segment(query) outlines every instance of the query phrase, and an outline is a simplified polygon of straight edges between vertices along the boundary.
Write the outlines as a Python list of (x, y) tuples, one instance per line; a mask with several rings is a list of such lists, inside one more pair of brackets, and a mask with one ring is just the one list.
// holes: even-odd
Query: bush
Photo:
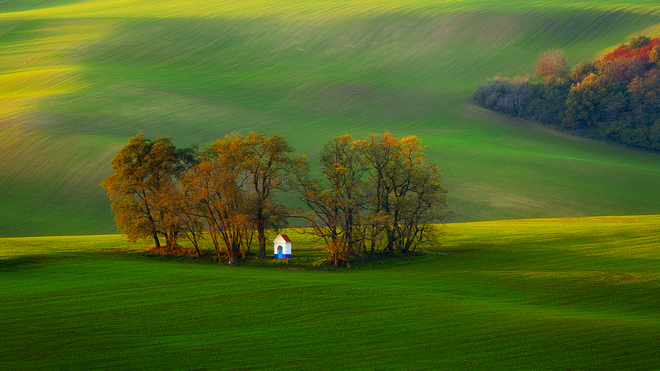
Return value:
[(630, 50), (635, 50), (643, 47), (647, 45), (651, 40), (649, 37), (643, 36), (636, 36), (631, 38), (629, 45)]
[(542, 78), (545, 83), (557, 83), (562, 81), (567, 75), (568, 64), (563, 51), (558, 49), (555, 49), (541, 54), (537, 60), (535, 67), (536, 75), (541, 78)]
[(574, 82), (580, 82), (592, 73), (594, 73), (597, 71), (595, 66), (593, 62), (582, 62), (573, 67), (568, 77)]

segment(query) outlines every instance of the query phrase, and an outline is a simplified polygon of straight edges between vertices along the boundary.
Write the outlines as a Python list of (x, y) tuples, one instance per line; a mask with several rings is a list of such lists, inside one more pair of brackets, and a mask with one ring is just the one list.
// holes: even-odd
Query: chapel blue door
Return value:
[(277, 258), (279, 259), (283, 259), (283, 251), (282, 246), (278, 246), (278, 253)]

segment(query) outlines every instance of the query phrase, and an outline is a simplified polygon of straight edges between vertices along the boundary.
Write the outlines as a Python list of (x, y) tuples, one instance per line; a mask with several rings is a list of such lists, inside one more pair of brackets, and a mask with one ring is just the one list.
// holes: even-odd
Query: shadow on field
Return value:
[(7, 271), (22, 268), (26, 268), (37, 264), (47, 260), (51, 260), (52, 258), (27, 257), (19, 257), (17, 258), (0, 259), (0, 271)]
[(256, 259), (257, 254), (253, 252), (243, 258), (231, 263), (227, 257), (219, 260), (212, 250), (202, 250), (201, 257), (184, 254), (168, 254), (161, 251), (157, 252), (148, 250), (138, 251), (130, 255), (161, 261), (185, 263), (210, 264), (221, 266), (265, 268), (291, 270), (333, 271), (342, 270), (367, 269), (384, 268), (434, 259), (439, 256), (470, 251), (474, 250), (428, 251), (424, 252), (418, 251), (414, 253), (386, 255), (379, 253), (372, 256), (355, 256), (346, 261), (339, 261), (336, 268), (323, 249), (307, 250), (297, 252), (287, 259), (277, 259), (270, 256), (265, 259)]

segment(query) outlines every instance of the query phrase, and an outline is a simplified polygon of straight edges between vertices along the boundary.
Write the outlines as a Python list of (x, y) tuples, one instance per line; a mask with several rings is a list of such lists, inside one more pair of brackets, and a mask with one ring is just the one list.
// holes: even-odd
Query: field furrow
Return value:
[[(646, 214), (660, 210), (660, 198), (655, 190), (660, 164), (656, 155), (622, 150), (552, 132), (472, 107), (468, 100), (475, 86), (490, 77), (532, 74), (534, 61), (542, 51), (563, 47), (571, 63), (589, 59), (641, 32), (651, 33), (660, 22), (657, 3), (641, 0), (623, 5), (615, 1), (596, 2), (540, 1), (345, 1), (318, 0), (307, 2), (266, 0), (238, 1), (193, 0), (182, 7), (180, 1), (130, 0), (56, 1), (41, 2), (25, 0), (0, 7), (0, 121), (7, 140), (0, 144), (0, 235), (114, 232), (107, 196), (97, 185), (109, 174), (111, 154), (130, 137), (143, 132), (147, 138), (170, 135), (177, 145), (206, 144), (229, 133), (253, 131), (284, 136), (299, 154), (313, 159), (319, 147), (332, 136), (350, 133), (357, 137), (387, 130), (398, 136), (418, 134), (444, 175), (456, 221), (559, 216)], [(636, 192), (629, 192), (627, 184), (635, 184)]]
[[(660, 264), (660, 215), (645, 216), (543, 219), (450, 224), (443, 226), (440, 245), (427, 250), (425, 256), (336, 271), (325, 271), (257, 268), (255, 260), (239, 266), (150, 259), (132, 252), (146, 247), (142, 244), (132, 245), (119, 235), (0, 238), (0, 310), (4, 336), (0, 337), (0, 360), (5, 368), (18, 370), (67, 368), (71, 370), (100, 369), (323, 369), (330, 368), (371, 369), (493, 369), (493, 365), (505, 369), (652, 369), (660, 360), (658, 352)], [(291, 264), (320, 248), (309, 236), (287, 231), (296, 242)], [(294, 362), (287, 349), (297, 349)], [(270, 351), (258, 351), (266, 343)]]

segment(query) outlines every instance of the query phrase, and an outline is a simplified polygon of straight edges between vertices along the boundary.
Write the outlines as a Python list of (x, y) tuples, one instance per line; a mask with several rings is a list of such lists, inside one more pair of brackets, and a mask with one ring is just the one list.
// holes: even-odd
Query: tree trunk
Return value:
[(199, 246), (197, 237), (193, 232), (193, 235), (192, 242), (197, 254), (198, 258), (201, 258), (201, 253), (199, 249)]
[(263, 228), (263, 226), (260, 227), (262, 228), (258, 228), (259, 251), (258, 258), (259, 259), (264, 259), (267, 257), (266, 250), (266, 241), (265, 232)]
[(257, 210), (256, 224), (258, 236), (259, 246), (259, 253), (257, 259), (264, 259), (267, 257), (266, 250), (265, 224), (263, 213), (263, 211), (260, 206), (258, 212)]
[(220, 262), (222, 261), (221, 252), (221, 251), (217, 237), (217, 235), (212, 230), (211, 235), (211, 239), (212, 239), (218, 260)]
[(332, 258), (334, 262), (334, 267), (337, 268), (338, 264), (338, 253), (339, 248), (337, 240), (338, 240), (337, 236), (335, 231), (335, 233), (331, 238), (331, 245)]
[(355, 255), (353, 236), (353, 212), (351, 209), (348, 213), (346, 225), (345, 229), (346, 243), (346, 250), (347, 254), (351, 256)]
[(238, 255), (240, 251), (240, 246), (234, 241), (232, 241), (231, 252), (231, 257), (230, 264), (232, 264), (236, 263), (238, 259)]
[(161, 246), (159, 241), (157, 232), (155, 231), (153, 231), (152, 234), (152, 236), (154, 240), (155, 246), (156, 248), (160, 248)]

